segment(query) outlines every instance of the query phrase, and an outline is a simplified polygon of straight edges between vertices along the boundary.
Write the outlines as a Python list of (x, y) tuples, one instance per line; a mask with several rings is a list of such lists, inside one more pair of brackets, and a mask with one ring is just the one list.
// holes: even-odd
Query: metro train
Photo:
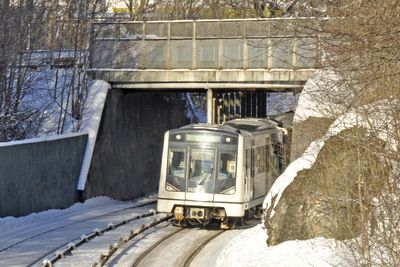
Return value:
[(289, 138), (287, 129), (280, 127), (278, 123), (270, 119), (258, 119), (250, 118), (231, 120), (221, 125), (211, 124), (193, 124), (165, 132), (159, 187), (157, 207), (158, 212), (173, 213), (173, 224), (183, 226), (200, 224), (205, 226), (211, 222), (219, 223), (220, 229), (226, 229), (242, 222), (244, 218), (260, 209), (262, 203), (272, 184), (283, 170), (288, 162), (289, 156), (286, 152)]

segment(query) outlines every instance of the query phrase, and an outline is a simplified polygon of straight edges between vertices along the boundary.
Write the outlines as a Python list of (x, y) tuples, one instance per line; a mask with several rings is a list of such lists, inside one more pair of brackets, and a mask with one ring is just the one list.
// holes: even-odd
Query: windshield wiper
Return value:
[(212, 168), (210, 173), (203, 173), (203, 177), (198, 184), (199, 185), (203, 185), (207, 179), (211, 177), (212, 170)]

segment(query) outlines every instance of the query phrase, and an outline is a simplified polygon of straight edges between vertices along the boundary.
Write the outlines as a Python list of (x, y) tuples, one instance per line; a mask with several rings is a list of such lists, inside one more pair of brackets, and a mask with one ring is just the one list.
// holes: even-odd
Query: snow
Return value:
[[(99, 197), (88, 200), (84, 203), (78, 203), (64, 210), (50, 210), (18, 218), (8, 217), (0, 219), (0, 266), (29, 266), (36, 261), (40, 262), (42, 257), (53, 251), (60, 250), (72, 241), (79, 240), (83, 234), (87, 235), (97, 228), (102, 230), (110, 224), (114, 224), (123, 220), (127, 220), (135, 216), (149, 212), (149, 208), (155, 208), (153, 203), (139, 208), (138, 205), (148, 203), (155, 200), (155, 194), (133, 201), (118, 201), (105, 197)], [(139, 227), (142, 222), (147, 221), (148, 218), (132, 221), (131, 227)], [(111, 245), (115, 240), (115, 236), (111, 235), (109, 240), (101, 239)], [(105, 250), (109, 247), (105, 245)], [(52, 254), (46, 257), (52, 257)]]
[(98, 80), (93, 84), (88, 97), (87, 107), (86, 113), (81, 123), (80, 131), (89, 133), (88, 140), (83, 161), (78, 183), (77, 190), (84, 190), (89, 169), (91, 161), (93, 154), (95, 144), (103, 110), (108, 90), (112, 88), (107, 82)]
[(35, 138), (26, 139), (22, 140), (6, 142), (0, 142), (0, 147), (4, 147), (17, 145), (30, 144), (42, 142), (46, 142), (53, 141), (61, 139), (74, 137), (82, 135), (84, 135), (87, 133), (69, 133), (65, 134), (52, 136), (46, 136)]
[[(44, 109), (43, 112), (48, 118), (43, 124), (39, 130), (38, 137), (34, 138), (26, 139), (19, 141), (15, 141), (0, 143), (0, 147), (51, 141), (75, 136), (84, 134), (88, 134), (88, 139), (77, 187), (78, 190), (84, 190), (87, 176), (94, 149), (95, 144), (107, 93), (111, 86), (106, 81), (96, 80), (89, 89), (84, 108), (83, 108), (81, 120), (70, 120), (68, 119), (64, 130), (65, 134), (59, 135), (54, 135), (56, 134), (58, 115), (56, 111), (58, 109), (57, 105), (53, 106), (45, 106), (42, 102), (48, 101), (49, 96), (45, 93), (41, 92), (43, 95), (30, 96), (32, 101), (25, 100), (24, 105), (26, 105), (29, 101), (30, 108), (35, 108), (40, 107)], [(53, 75), (49, 75), (46, 71), (42, 71), (38, 76), (41, 76), (37, 79), (38, 87), (47, 87), (43, 84), (55, 82), (53, 80), (47, 81), (45, 77), (49, 76), (54, 79)], [(67, 76), (69, 75), (68, 70), (59, 70), (66, 73), (60, 75), (60, 79), (68, 79)]]
[(268, 116), (276, 115), (281, 114), (288, 112), (294, 111), (296, 108), (299, 94), (294, 93), (290, 92), (276, 92), (274, 93), (268, 93), (267, 102), (267, 112)]
[[(273, 209), (269, 216), (271, 217), (275, 214), (274, 209), (278, 204), (283, 192), (295, 178), (298, 172), (305, 169), (310, 169), (314, 163), (320, 151), (328, 139), (338, 134), (344, 130), (357, 126), (363, 127), (371, 133), (375, 130), (378, 129), (377, 137), (387, 142), (389, 148), (396, 150), (397, 148), (395, 142), (391, 139), (390, 130), (390, 125), (387, 125), (387, 122), (391, 121), (385, 110), (391, 107), (385, 100), (381, 103), (375, 103), (373, 107), (369, 106), (362, 107), (356, 110), (352, 110), (338, 117), (331, 125), (323, 137), (311, 143), (302, 156), (292, 162), (281, 175), (277, 178), (266, 197), (263, 204), (264, 209), (271, 207), (272, 201), (275, 197)], [(368, 110), (370, 111), (366, 116), (363, 110)], [(299, 105), (302, 100), (300, 96)]]
[[(327, 97), (326, 92), (338, 92), (339, 90), (336, 83), (335, 83), (338, 79), (337, 75), (331, 72), (324, 70), (317, 70), (314, 74), (306, 83), (299, 98), (294, 119), (294, 122), (300, 122), (305, 120), (310, 117), (315, 117), (319, 118), (324, 117), (330, 117), (332, 109), (340, 110), (340, 108), (329, 99)], [(321, 105), (322, 102), (325, 105)]]
[[(46, 222), (54, 221), (59, 218), (63, 218), (68, 216), (73, 217), (78, 214), (86, 214), (92, 216), (98, 212), (105, 213), (111, 210), (123, 208), (127, 207), (134, 202), (128, 201), (120, 201), (114, 200), (108, 197), (101, 196), (86, 200), (84, 203), (76, 203), (65, 209), (52, 209), (16, 218), (11, 216), (0, 218), (0, 233), (4, 234), (6, 231), (15, 230), (21, 231), (21, 228), (32, 228), (33, 225), (40, 225)], [(150, 195), (146, 197), (135, 200), (135, 204), (139, 204), (146, 201), (156, 199), (155, 195)]]
[(250, 267), (273, 266), (285, 267), (304, 266), (316, 266), (320, 267), (329, 266), (350, 266), (344, 257), (346, 250), (336, 241), (332, 239), (319, 238), (302, 241), (296, 240), (284, 242), (276, 246), (267, 247), (266, 243), (267, 235), (260, 223), (258, 225), (245, 231), (235, 238), (230, 241), (225, 247), (216, 262), (215, 266), (243, 266)]
[[(240, 231), (234, 230), (228, 231), (213, 248), (220, 247), (215, 253), (216, 261), (208, 266), (331, 266), (345, 266), (346, 262), (343, 257), (346, 252), (336, 240), (320, 238), (304, 241), (289, 241), (273, 247), (267, 247), (266, 242), (267, 235), (260, 223), (248, 229)], [(60, 242), (61, 236), (79, 237), (85, 231), (90, 231), (97, 227), (106, 226), (110, 219), (120, 219), (133, 214), (125, 212), (113, 218), (109, 218), (105, 220), (95, 219), (88, 220), (79, 226), (73, 224), (78, 221), (121, 209), (150, 200), (155, 199), (155, 194), (135, 201), (118, 201), (105, 197), (92, 198), (83, 203), (77, 203), (65, 210), (50, 210), (18, 218), (8, 217), (0, 219), (0, 233), (1, 247), (5, 246), (12, 241), (23, 237), (25, 233), (31, 235), (45, 230), (65, 226), (72, 223), (72, 227), (62, 228), (60, 237), (55, 234), (44, 236), (35, 242), (44, 242), (42, 247), (50, 247), (52, 242)], [(68, 256), (62, 261), (60, 266), (91, 266), (94, 260), (98, 260), (98, 252), (103, 252), (124, 233), (129, 231), (133, 225), (121, 227), (118, 231), (103, 235), (93, 242), (78, 248), (73, 254), (75, 256)], [(0, 262), (7, 262), (8, 266), (22, 266), (21, 261), (33, 256), (39, 248), (28, 244), (22, 244), (11, 249), (14, 255), (0, 253)], [(144, 242), (154, 242), (156, 234)], [(135, 248), (137, 243), (133, 242), (131, 246)], [(203, 256), (208, 257), (209, 253)]]

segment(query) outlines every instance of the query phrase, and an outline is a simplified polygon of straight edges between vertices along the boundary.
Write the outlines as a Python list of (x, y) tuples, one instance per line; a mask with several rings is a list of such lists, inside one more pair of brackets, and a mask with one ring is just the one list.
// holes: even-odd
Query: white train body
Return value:
[(282, 152), (282, 146), (285, 139), (285, 130), (277, 127), (276, 123), (266, 119), (240, 119), (227, 122), (223, 125), (195, 124), (168, 131), (165, 136), (159, 187), (157, 210), (161, 212), (174, 213), (174, 224), (199, 223), (206, 224), (214, 220), (220, 221), (222, 225), (227, 225), (231, 221), (239, 220), (244, 217), (247, 211), (260, 205), (274, 181), (284, 167), (285, 156)]

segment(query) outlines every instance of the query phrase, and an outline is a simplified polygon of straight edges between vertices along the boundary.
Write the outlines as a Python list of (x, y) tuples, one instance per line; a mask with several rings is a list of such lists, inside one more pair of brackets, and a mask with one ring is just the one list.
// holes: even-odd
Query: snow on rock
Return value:
[(294, 119), (294, 122), (300, 122), (305, 120), (310, 117), (315, 117), (319, 118), (324, 117), (330, 117), (332, 109), (340, 110), (340, 107), (334, 104), (332, 100), (328, 98), (329, 94), (334, 95), (335, 92), (339, 93), (339, 90), (336, 84), (338, 77), (332, 72), (324, 70), (319, 70), (309, 79), (305, 85), (299, 98)]
[(319, 238), (303, 241), (294, 240), (285, 242), (273, 247), (267, 247), (266, 242), (267, 236), (261, 224), (256, 226), (245, 231), (230, 241), (224, 248), (218, 258), (215, 266), (238, 266), (255, 267), (278, 266), (282, 267), (307, 266), (350, 266), (343, 257), (345, 250), (342, 250), (341, 245), (332, 239)]
[[(315, 161), (317, 157), (319, 152), (324, 145), (324, 141), (319, 140), (312, 143), (302, 156), (290, 164), (286, 169), (278, 178), (273, 185), (269, 191), (263, 203), (263, 209), (269, 208), (272, 204), (272, 200), (274, 199), (274, 204), (273, 208), (275, 208), (279, 202), (283, 192), (290, 184), (294, 179), (299, 171), (311, 168)], [(269, 217), (272, 217), (274, 213), (273, 209)]]
[[(274, 209), (278, 204), (283, 192), (295, 178), (298, 172), (305, 169), (310, 169), (315, 162), (316, 159), (325, 142), (331, 137), (338, 134), (344, 130), (357, 126), (367, 129), (372, 134), (376, 134), (381, 140), (386, 141), (391, 149), (396, 149), (396, 145), (391, 137), (390, 130), (390, 126), (388, 122), (392, 121), (387, 111), (384, 110), (391, 106), (385, 101), (382, 103), (377, 103), (354, 110), (340, 116), (334, 121), (322, 138), (311, 143), (307, 150), (303, 154), (302, 156), (292, 162), (282, 174), (277, 178), (266, 197), (263, 204), (263, 209), (269, 209), (274, 201), (274, 205), (272, 208)], [(276, 213), (272, 210), (269, 216), (270, 218)], [(369, 110), (369, 113), (365, 113), (364, 110)], [(377, 133), (374, 132), (378, 129)]]

